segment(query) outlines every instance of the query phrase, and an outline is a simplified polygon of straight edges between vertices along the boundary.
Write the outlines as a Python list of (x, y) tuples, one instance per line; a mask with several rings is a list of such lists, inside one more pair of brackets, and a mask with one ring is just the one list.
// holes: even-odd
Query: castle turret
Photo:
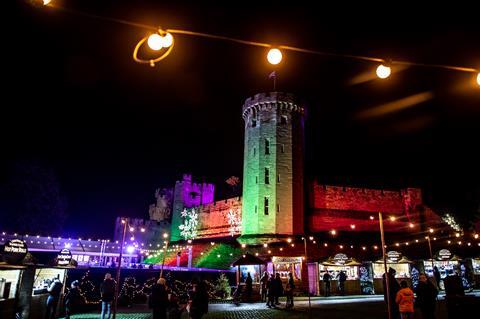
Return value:
[(304, 108), (297, 103), (293, 95), (279, 92), (260, 93), (251, 98), (247, 99), (243, 106), (243, 118), (245, 122), (244, 165), (242, 208), (242, 235), (238, 240), (243, 243), (257, 244), (264, 242), (275, 241), (275, 237), (286, 235), (300, 234), (304, 232), (304, 199), (303, 174), (304, 152)]

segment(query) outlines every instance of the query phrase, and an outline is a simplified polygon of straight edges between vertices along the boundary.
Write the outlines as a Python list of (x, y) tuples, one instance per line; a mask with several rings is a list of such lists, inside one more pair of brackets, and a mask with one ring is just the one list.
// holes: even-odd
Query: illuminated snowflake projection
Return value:
[(453, 229), (460, 232), (462, 230), (461, 226), (457, 223), (454, 217), (448, 213), (446, 213), (442, 218), (442, 220), (446, 223)]
[(198, 218), (198, 214), (196, 213), (195, 209), (192, 208), (189, 212), (186, 208), (181, 213), (181, 217), (184, 218), (184, 223), (179, 226), (180, 232), (181, 230), (180, 235), (184, 237), (186, 239), (184, 240), (190, 239), (194, 239), (197, 235)]
[(233, 237), (235, 234), (240, 232), (241, 230), (241, 218), (238, 213), (238, 211), (233, 211), (235, 210), (230, 209), (226, 216), (229, 226), (229, 231), (231, 236)]

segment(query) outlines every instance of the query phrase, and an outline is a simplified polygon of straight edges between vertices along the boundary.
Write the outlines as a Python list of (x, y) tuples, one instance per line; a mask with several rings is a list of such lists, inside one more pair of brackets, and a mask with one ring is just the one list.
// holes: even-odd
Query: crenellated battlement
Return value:
[(397, 191), (389, 190), (334, 186), (320, 185), (314, 182), (313, 189), (313, 207), (316, 209), (327, 209), (348, 210), (376, 212), (380, 211), (389, 212), (401, 212), (407, 209), (412, 209), (416, 206), (422, 203), (422, 195), (420, 189), (412, 188), (402, 189)]
[(289, 93), (279, 92), (268, 92), (257, 94), (247, 99), (246, 100), (242, 108), (242, 116), (246, 120), (253, 111), (259, 112), (263, 110), (270, 110), (275, 107), (275, 108), (291, 112), (298, 112), (304, 115), (304, 107), (299, 106), (296, 98), (293, 94)]

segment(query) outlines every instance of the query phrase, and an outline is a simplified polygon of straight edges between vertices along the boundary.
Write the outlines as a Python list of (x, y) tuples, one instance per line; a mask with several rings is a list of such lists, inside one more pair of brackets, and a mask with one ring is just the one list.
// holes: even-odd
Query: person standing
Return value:
[(54, 279), (47, 290), (49, 294), (46, 304), (46, 309), (45, 318), (48, 319), (55, 319), (56, 317), (56, 310), (63, 286), (63, 285), (60, 281), (59, 277), (55, 277)]
[(435, 280), (436, 285), (440, 291), (440, 286), (441, 276), (437, 266), (434, 266), (433, 269), (433, 273)]
[(326, 297), (330, 296), (330, 284), (331, 276), (327, 269), (324, 275), (323, 274), (324, 289), (325, 297)]
[(294, 283), (293, 274), (290, 272), (289, 271), (287, 284), (285, 290), (285, 294), (287, 298), (286, 304), (286, 308), (293, 308), (294, 304), (293, 297), (293, 292), (295, 287)]
[(111, 313), (111, 305), (114, 299), (115, 295), (115, 290), (116, 284), (115, 280), (112, 279), (110, 273), (106, 273), (105, 276), (104, 280), (101, 285), (100, 287), (101, 299), (102, 308), (101, 313), (101, 319), (105, 319), (105, 314), (107, 318), (108, 319), (110, 319)]
[(340, 295), (343, 296), (345, 295), (345, 282), (347, 278), (347, 277), (344, 271), (342, 269), (338, 275), (338, 286)]
[(71, 288), (65, 296), (64, 298), (65, 314), (65, 319), (69, 319), (71, 315), (78, 312), (81, 305), (85, 304), (85, 299), (81, 293), (80, 287), (80, 285), (77, 279), (71, 283)]
[(432, 282), (428, 280), (427, 276), (423, 273), (419, 275), (419, 282), (415, 290), (417, 298), (416, 299), (416, 305), (420, 310), (422, 314), (422, 319), (435, 319), (435, 314), (436, 300), (438, 292), (437, 288), (435, 286)]
[(252, 291), (253, 287), (252, 286), (253, 282), (252, 278), (250, 274), (250, 272), (248, 272), (247, 275), (247, 277), (245, 281), (246, 295), (246, 300), (247, 302), (251, 302)]
[(398, 304), (401, 317), (401, 319), (413, 319), (414, 309), (414, 294), (412, 290), (408, 286), (407, 282), (403, 280), (400, 284), (401, 288), (397, 293), (395, 301)]
[(261, 301), (264, 302), (266, 301), (267, 297), (267, 284), (269, 279), (268, 272), (265, 271), (261, 279), (260, 280), (260, 285)]
[(168, 295), (166, 284), (166, 280), (163, 278), (159, 278), (157, 283), (152, 286), (152, 292), (149, 301), (149, 306), (153, 311), (153, 319), (167, 319)]
[(463, 301), (465, 294), (462, 281), (457, 271), (453, 272), (448, 270), (448, 275), (444, 280), (445, 296), (448, 318), (452, 319), (455, 318), (462, 318), (464, 311), (463, 305)]
[(275, 294), (274, 292), (275, 305), (280, 305), (279, 298), (279, 297), (283, 295), (283, 284), (280, 275), (280, 273), (276, 273), (276, 275), (274, 281), (274, 286)]
[[(390, 304), (391, 314), (392, 314), (392, 318), (399, 318), (399, 309), (397, 303), (395, 302), (396, 296), (398, 292), (401, 288), (395, 277), (396, 272), (395, 269), (394, 269), (390, 267), (388, 271), (389, 291), (389, 296), (387, 296), (386, 281), (386, 274), (384, 274), (382, 280), (384, 292), (384, 300)], [(388, 297), (388, 302), (387, 300)]]
[(273, 274), (272, 273), (267, 283), (267, 307), (272, 308), (272, 307), (275, 308), (276, 307), (274, 302), (275, 294), (275, 278)]
[(188, 308), (189, 310), (189, 315), (191, 319), (201, 319), (204, 314), (208, 313), (208, 305), (209, 299), (207, 291), (204, 282), (197, 279), (195, 277), (192, 281), (192, 290), (190, 295)]

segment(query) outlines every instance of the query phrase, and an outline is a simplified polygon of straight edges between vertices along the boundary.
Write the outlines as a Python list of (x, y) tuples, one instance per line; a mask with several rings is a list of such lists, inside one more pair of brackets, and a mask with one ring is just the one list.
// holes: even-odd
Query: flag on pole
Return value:
[(276, 72), (274, 71), (270, 73), (269, 78), (269, 79), (276, 78)]

